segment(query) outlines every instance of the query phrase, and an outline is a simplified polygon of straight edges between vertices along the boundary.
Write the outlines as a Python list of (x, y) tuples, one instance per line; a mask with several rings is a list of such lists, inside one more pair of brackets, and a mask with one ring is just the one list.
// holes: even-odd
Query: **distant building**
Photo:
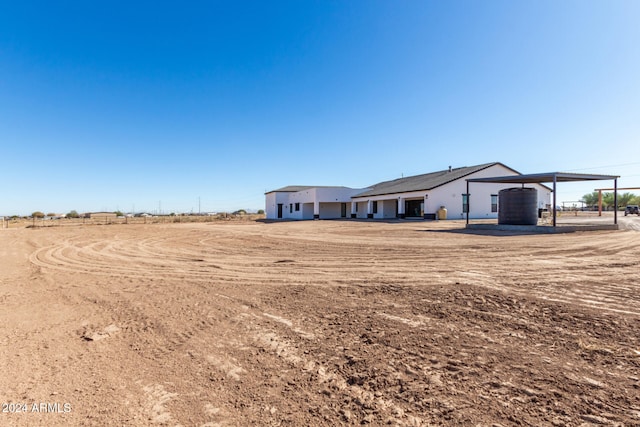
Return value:
[[(336, 186), (289, 186), (266, 192), (266, 219), (297, 219), (302, 220), (317, 219), (358, 218), (380, 219), (411, 218), (436, 219), (437, 211), (443, 206), (447, 208), (447, 219), (461, 219), (465, 216), (468, 202), (466, 179), (500, 176), (521, 175), (520, 173), (499, 162), (494, 162), (475, 166), (455, 168), (382, 182), (360, 189)], [(469, 217), (474, 219), (487, 218), (498, 218), (498, 194), (501, 189), (514, 187), (514, 184), (496, 184), (475, 185)], [(550, 204), (551, 189), (541, 184), (532, 184), (529, 186), (538, 189), (538, 208), (547, 208)]]
[(97, 219), (113, 219), (117, 218), (117, 217), (116, 213), (112, 212), (94, 212), (90, 213), (86, 213), (84, 218)]

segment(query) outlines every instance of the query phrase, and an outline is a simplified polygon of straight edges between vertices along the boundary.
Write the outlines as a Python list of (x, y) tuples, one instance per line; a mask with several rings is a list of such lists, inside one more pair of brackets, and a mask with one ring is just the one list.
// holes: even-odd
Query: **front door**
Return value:
[(278, 204), (277, 211), (277, 218), (280, 219), (282, 218), (283, 210), (283, 204)]
[(424, 204), (423, 200), (406, 200), (405, 203), (405, 211), (406, 217), (423, 217), (423, 204)]

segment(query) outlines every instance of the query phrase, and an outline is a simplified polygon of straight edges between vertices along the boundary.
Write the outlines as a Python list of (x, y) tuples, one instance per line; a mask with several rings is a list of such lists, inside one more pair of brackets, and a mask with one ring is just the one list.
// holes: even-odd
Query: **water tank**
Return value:
[(537, 209), (537, 190), (534, 188), (510, 188), (499, 191), (499, 202), (498, 223), (512, 225), (536, 225), (538, 220)]
[(441, 206), (439, 210), (437, 212), (437, 216), (438, 220), (446, 220), (447, 218), (447, 208), (446, 210), (445, 206)]

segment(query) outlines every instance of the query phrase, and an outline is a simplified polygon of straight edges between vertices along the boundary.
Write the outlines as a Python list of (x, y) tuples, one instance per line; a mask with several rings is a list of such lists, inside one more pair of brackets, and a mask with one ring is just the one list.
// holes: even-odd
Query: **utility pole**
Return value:
[(198, 213), (200, 216), (201, 212), (201, 200), (199, 195), (198, 200), (198, 204), (199, 208)]

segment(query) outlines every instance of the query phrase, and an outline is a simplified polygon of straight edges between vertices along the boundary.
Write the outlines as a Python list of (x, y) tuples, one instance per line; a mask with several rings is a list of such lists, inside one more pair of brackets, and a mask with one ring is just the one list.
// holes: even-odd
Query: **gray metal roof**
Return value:
[(339, 186), (310, 186), (294, 185), (290, 185), (292, 186), (287, 186), (274, 190), (269, 191), (264, 194), (268, 194), (274, 192), (295, 192), (302, 191), (314, 188), (347, 188), (349, 187)]
[(543, 173), (523, 175), (480, 178), (467, 179), (467, 181), (472, 182), (503, 183), (532, 183), (555, 182), (570, 182), (581, 181), (604, 180), (612, 180), (620, 177), (619, 176), (611, 175), (585, 174), (558, 172), (550, 172), (548, 173)]
[[(372, 186), (367, 190), (351, 197), (354, 198), (417, 191), (430, 190), (495, 165), (501, 165), (511, 170), (514, 170), (498, 162), (494, 162), (468, 167), (453, 168), (451, 171), (445, 170), (419, 175), (401, 178), (376, 184)], [(514, 173), (519, 173), (515, 170)]]
[[(474, 166), (454, 168), (450, 171), (446, 170), (396, 179), (375, 184), (369, 187), (364, 191), (351, 197), (353, 198), (418, 191), (430, 190), (488, 168), (495, 165), (500, 165), (512, 171), (518, 175), (484, 178), (472, 178), (467, 180), (471, 182), (516, 183), (536, 183), (553, 182), (555, 177), (556, 182), (584, 181), (597, 180), (606, 180), (619, 178), (619, 176), (611, 175), (585, 174), (556, 172), (522, 175), (518, 172), (499, 162), (493, 162)], [(296, 192), (316, 188), (349, 188), (342, 186), (313, 186), (291, 185), (267, 192), (266, 194), (274, 192)]]

